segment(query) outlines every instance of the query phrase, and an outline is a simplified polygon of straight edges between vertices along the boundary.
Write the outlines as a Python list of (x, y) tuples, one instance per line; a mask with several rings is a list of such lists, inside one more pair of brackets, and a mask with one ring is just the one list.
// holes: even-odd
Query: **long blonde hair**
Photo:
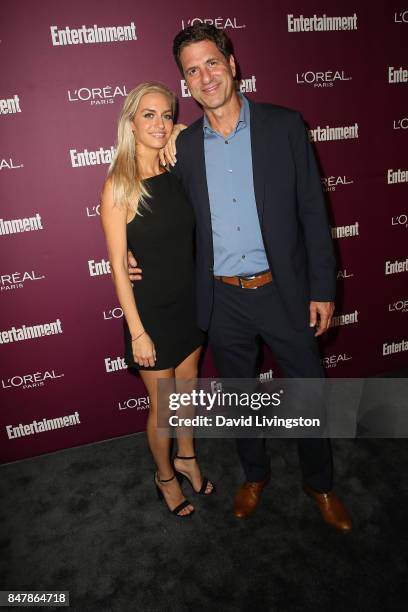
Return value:
[(120, 115), (118, 124), (116, 152), (108, 170), (108, 177), (111, 177), (113, 186), (113, 200), (115, 205), (127, 207), (135, 213), (141, 215), (140, 206), (145, 204), (150, 195), (141, 178), (140, 170), (137, 162), (135, 140), (131, 124), (137, 111), (140, 101), (145, 94), (152, 93), (161, 93), (170, 100), (173, 117), (176, 109), (176, 95), (164, 85), (158, 82), (145, 82), (130, 91), (126, 98)]

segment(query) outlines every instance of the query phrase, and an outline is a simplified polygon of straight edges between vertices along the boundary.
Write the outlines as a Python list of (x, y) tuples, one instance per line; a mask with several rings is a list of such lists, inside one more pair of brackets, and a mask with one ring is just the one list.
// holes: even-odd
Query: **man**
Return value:
[[(177, 161), (173, 170), (182, 182), (195, 212), (197, 227), (197, 285), (198, 323), (208, 334), (217, 369), (223, 378), (256, 378), (257, 336), (270, 347), (285, 377), (318, 378), (324, 376), (315, 339), (329, 328), (334, 309), (335, 277), (335, 261), (318, 170), (301, 116), (292, 110), (269, 104), (252, 103), (235, 90), (236, 66), (231, 42), (224, 32), (206, 24), (196, 24), (180, 32), (174, 39), (173, 54), (193, 97), (203, 108), (205, 116), (180, 133), (177, 142)], [(298, 443), (304, 490), (316, 501), (324, 520), (341, 531), (349, 531), (352, 526), (348, 513), (332, 490), (332, 460), (329, 440), (301, 438)], [(262, 492), (270, 477), (270, 469), (263, 439), (237, 439), (238, 452), (246, 478), (234, 499), (234, 515), (240, 518), (248, 517), (256, 508)]]

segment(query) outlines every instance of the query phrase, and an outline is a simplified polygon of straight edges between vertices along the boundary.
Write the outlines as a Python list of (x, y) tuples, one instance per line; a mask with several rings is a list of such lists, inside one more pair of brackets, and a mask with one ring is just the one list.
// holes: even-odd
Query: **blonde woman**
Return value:
[[(162, 168), (159, 158), (159, 151), (166, 143), (172, 131), (176, 101), (174, 93), (162, 84), (149, 82), (140, 85), (131, 91), (125, 100), (119, 120), (117, 150), (102, 191), (101, 216), (116, 293), (124, 314), (125, 360), (128, 366), (138, 369), (149, 394), (150, 406), (147, 427), (148, 442), (157, 468), (154, 479), (159, 498), (164, 498), (170, 511), (180, 517), (191, 516), (194, 506), (184, 497), (176, 474), (187, 478), (196, 493), (208, 495), (214, 491), (212, 483), (202, 476), (195, 457), (192, 437), (183, 436), (178, 439), (178, 451), (173, 463), (170, 459), (170, 439), (157, 435), (157, 384), (159, 378), (190, 379), (196, 377), (203, 336), (195, 321), (193, 239), (194, 227), (193, 212), (176, 177)], [(143, 271), (143, 279), (132, 286), (128, 276), (127, 253), (128, 248), (136, 254)]]

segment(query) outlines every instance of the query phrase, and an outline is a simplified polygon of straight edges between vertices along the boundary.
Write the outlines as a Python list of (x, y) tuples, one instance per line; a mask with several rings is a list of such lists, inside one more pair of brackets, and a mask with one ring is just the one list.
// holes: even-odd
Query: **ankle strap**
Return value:
[(187, 457), (183, 456), (180, 456), (176, 454), (175, 458), (185, 460), (189, 460), (196, 459), (196, 458), (195, 454), (194, 456)]
[(167, 483), (173, 480), (176, 476), (176, 474), (172, 474), (174, 475), (170, 478), (168, 479), (160, 479), (158, 475), (158, 472), (156, 472), (156, 477), (158, 482), (161, 483)]

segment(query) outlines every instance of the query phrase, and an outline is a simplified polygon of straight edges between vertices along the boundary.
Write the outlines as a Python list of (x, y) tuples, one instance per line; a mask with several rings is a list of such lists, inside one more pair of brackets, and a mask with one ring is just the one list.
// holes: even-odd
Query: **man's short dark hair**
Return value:
[(174, 58), (182, 74), (183, 72), (180, 57), (181, 52), (184, 47), (190, 44), (207, 40), (214, 42), (218, 49), (224, 56), (227, 60), (233, 53), (233, 48), (232, 43), (224, 31), (219, 29), (212, 25), (205, 23), (198, 22), (193, 25), (186, 28), (178, 33), (174, 39), (173, 44), (173, 52)]

